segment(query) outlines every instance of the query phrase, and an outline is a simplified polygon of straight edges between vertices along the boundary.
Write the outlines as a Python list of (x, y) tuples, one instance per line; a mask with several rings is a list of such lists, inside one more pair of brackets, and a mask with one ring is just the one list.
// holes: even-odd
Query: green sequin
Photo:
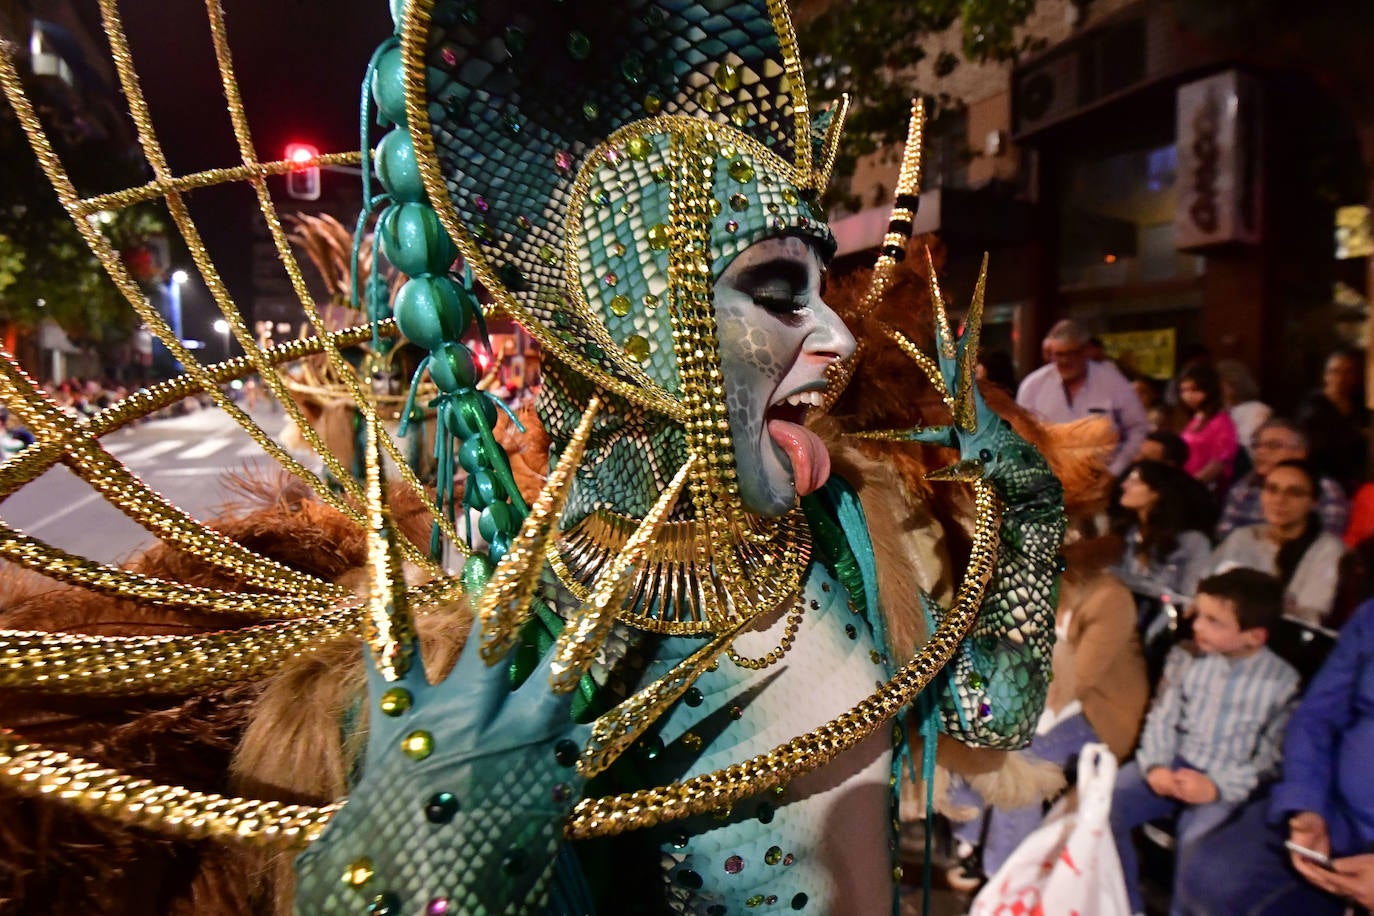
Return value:
[(643, 103), (643, 107), (646, 113), (652, 116), (659, 114), (662, 109), (662, 99), (657, 95), (652, 93), (645, 96)]
[(794, 206), (798, 204), (799, 199), (797, 193), (792, 187), (788, 186), (782, 190), (781, 195), (784, 202), (790, 206)]
[(716, 86), (725, 91), (733, 91), (739, 88), (741, 81), (737, 68), (728, 64), (722, 64), (715, 70), (714, 81)]
[(569, 34), (567, 42), (567, 49), (570, 55), (575, 59), (580, 60), (584, 60), (589, 56), (591, 48), (591, 42), (587, 35), (579, 31), (574, 31)]
[(538, 249), (537, 254), (541, 261), (547, 264), (554, 264), (558, 258), (554, 249), (548, 245), (544, 245)]
[(626, 151), (630, 158), (637, 161), (646, 161), (653, 149), (652, 143), (644, 137), (640, 136), (631, 138), (626, 144)]
[(749, 205), (749, 200), (743, 193), (736, 193), (729, 198), (729, 204), (732, 210), (739, 212), (745, 211)]
[(743, 158), (738, 158), (731, 162), (727, 168), (727, 172), (732, 179), (740, 183), (745, 183), (751, 181), (755, 176), (755, 171), (753, 165), (747, 160)]
[(610, 311), (616, 316), (621, 317), (628, 315), (631, 305), (629, 298), (624, 295), (617, 295), (610, 300), (609, 307)]
[(650, 354), (650, 346), (648, 341), (643, 335), (633, 335), (626, 340), (625, 345), (626, 353), (639, 362), (647, 362)]
[(656, 295), (652, 294), (648, 294), (643, 297), (643, 303), (646, 308), (651, 310), (657, 308), (660, 303), (660, 298)]
[(671, 240), (670, 232), (667, 226), (662, 223), (658, 223), (648, 229), (647, 238), (649, 247), (653, 250), (659, 251), (665, 250), (669, 247)]
[(782, 850), (777, 846), (772, 846), (765, 852), (764, 860), (767, 865), (776, 865), (780, 863), (782, 858)]

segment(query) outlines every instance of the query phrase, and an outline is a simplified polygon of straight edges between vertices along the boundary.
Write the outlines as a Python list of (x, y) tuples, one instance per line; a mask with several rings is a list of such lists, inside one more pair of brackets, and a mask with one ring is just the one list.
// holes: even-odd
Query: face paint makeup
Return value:
[(838, 315), (825, 304), (820, 294), (823, 266), (815, 248), (801, 237), (785, 236), (763, 240), (739, 255), (719, 277), (714, 292), (722, 370), (741, 498), (750, 512), (777, 517), (795, 506), (797, 497), (817, 490), (829, 476), (830, 458), (820, 439), (803, 425), (808, 408), (822, 404), (827, 366), (852, 354), (856, 342)]

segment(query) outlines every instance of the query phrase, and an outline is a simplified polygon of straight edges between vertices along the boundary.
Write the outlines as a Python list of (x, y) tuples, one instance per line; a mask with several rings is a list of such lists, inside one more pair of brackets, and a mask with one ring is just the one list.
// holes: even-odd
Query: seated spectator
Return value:
[[(1331, 654), (1313, 680), (1289, 722), (1284, 744), (1282, 780), (1268, 794), (1249, 803), (1234, 821), (1208, 839), (1177, 877), (1175, 911), (1192, 916), (1229, 913), (1235, 916), (1340, 916), (1351, 903), (1367, 911), (1374, 907), (1374, 791), (1369, 762), (1374, 758), (1374, 603), (1363, 603), (1343, 630)], [(1333, 858), (1332, 872), (1285, 850), (1285, 839)]]
[(1232, 359), (1218, 361), (1215, 366), (1221, 385), (1222, 400), (1236, 428), (1237, 436), (1243, 455), (1253, 467), (1252, 445), (1260, 428), (1273, 414), (1272, 408), (1259, 400), (1259, 389), (1253, 376), (1242, 362)]
[(1148, 430), (1167, 429), (1169, 425), (1170, 411), (1163, 399), (1165, 382), (1143, 374), (1136, 374), (1131, 377), (1131, 383), (1146, 412)]
[[(1308, 442), (1305, 434), (1294, 422), (1281, 418), (1271, 418), (1260, 427), (1253, 444), (1254, 468), (1252, 472), (1236, 481), (1226, 495), (1215, 531), (1216, 540), (1221, 541), (1237, 528), (1261, 523), (1264, 519), (1259, 497), (1265, 476), (1281, 461), (1304, 460), (1308, 457)], [(1320, 494), (1317, 508), (1324, 530), (1338, 536), (1345, 533), (1350, 512), (1350, 505), (1342, 486), (1326, 476), (1320, 480)], [(1374, 513), (1370, 513), (1370, 531), (1374, 534)]]
[(1210, 570), (1217, 573), (1237, 567), (1247, 567), (1275, 574), (1283, 585), (1285, 612), (1311, 623), (1320, 623), (1332, 610), (1337, 588), (1340, 564), (1346, 548), (1340, 539), (1323, 530), (1316, 512), (1317, 479), (1311, 466), (1301, 461), (1282, 461), (1268, 473), (1261, 491), (1261, 504), (1264, 522), (1234, 530), (1217, 548), (1211, 559)]
[(1131, 830), (1151, 820), (1177, 814), (1176, 872), (1188, 873), (1205, 837), (1224, 823), (1278, 767), (1283, 729), (1299, 690), (1299, 673), (1265, 646), (1270, 629), (1282, 615), (1278, 586), (1271, 576), (1249, 569), (1237, 569), (1199, 582), (1194, 622), (1195, 656), (1178, 646), (1171, 655), (1165, 680), (1149, 711), (1135, 760), (1120, 768), (1112, 802), (1111, 823), (1133, 912), (1144, 912)]
[(1350, 503), (1350, 515), (1343, 537), (1345, 544), (1352, 550), (1374, 535), (1374, 483), (1365, 483), (1360, 486)]
[(1180, 434), (1190, 449), (1189, 457), (1182, 469), (1205, 484), (1215, 493), (1224, 493), (1232, 478), (1238, 446), (1235, 426), (1222, 402), (1220, 377), (1210, 364), (1200, 363), (1187, 368), (1178, 379), (1179, 402), (1190, 417)]
[(1205, 535), (1187, 527), (1189, 478), (1180, 471), (1158, 462), (1140, 461), (1133, 466), (1122, 481), (1116, 507), (1113, 512), (1113, 528), (1125, 541), (1122, 557), (1112, 570), (1131, 591), (1139, 595), (1158, 598), (1164, 595), (1191, 597), (1211, 554), (1210, 543)]
[[(1218, 509), (1215, 497), (1205, 484), (1190, 476), (1184, 476), (1180, 482), (1185, 485), (1188, 510), (1184, 528), (1201, 532), (1210, 532), (1216, 524)], [(1155, 430), (1148, 434), (1140, 452), (1139, 459), (1156, 461), (1181, 470), (1188, 461), (1191, 449), (1179, 434), (1165, 430)]]
[(1311, 442), (1311, 459), (1322, 475), (1333, 478), (1343, 486), (1348, 494), (1353, 494), (1364, 478), (1368, 455), (1366, 438), (1369, 416), (1363, 393), (1363, 361), (1358, 351), (1343, 349), (1332, 353), (1325, 364), (1322, 386), (1308, 395), (1298, 409), (1297, 420)]
[[(1068, 566), (1062, 578), (1056, 617), (1057, 639), (1054, 650), (1051, 681), (1044, 712), (1028, 750), (1036, 756), (1073, 772), (1079, 751), (1085, 744), (1102, 741), (1122, 760), (1134, 749), (1149, 697), (1145, 664), (1136, 628), (1136, 606), (1130, 592), (1105, 568), (1117, 543), (1115, 538), (1077, 539), (1070, 535), (1063, 550)], [(1043, 819), (1042, 803), (1019, 808), (991, 808), (972, 820), (956, 825), (955, 836), (970, 853), (982, 841), (977, 863), (985, 874), (994, 873)], [(982, 798), (972, 789), (962, 785), (953, 791), (950, 798), (958, 804), (984, 806)], [(971, 874), (977, 871), (966, 863), (962, 869)], [(953, 881), (968, 880), (956, 874)]]

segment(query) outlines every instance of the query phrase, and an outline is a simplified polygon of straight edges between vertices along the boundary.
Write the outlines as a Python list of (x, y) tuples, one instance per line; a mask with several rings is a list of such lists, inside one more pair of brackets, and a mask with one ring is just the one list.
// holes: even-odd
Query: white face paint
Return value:
[(812, 245), (799, 237), (783, 236), (760, 241), (735, 258), (715, 284), (714, 295), (723, 378), (741, 498), (747, 510), (761, 515), (780, 516), (796, 505), (797, 497), (817, 490), (829, 476), (829, 456), (820, 440), (802, 425), (809, 407), (820, 405), (827, 382), (825, 369), (852, 354), (856, 343), (841, 319), (820, 297), (823, 263)]

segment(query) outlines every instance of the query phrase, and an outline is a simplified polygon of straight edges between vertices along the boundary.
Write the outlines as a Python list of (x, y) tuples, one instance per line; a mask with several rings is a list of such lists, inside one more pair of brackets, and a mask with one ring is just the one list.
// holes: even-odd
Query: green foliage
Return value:
[[(832, 0), (825, 10), (799, 28), (799, 43), (812, 57), (808, 64), (809, 91), (813, 99), (832, 99), (849, 92), (853, 106), (835, 170), (838, 179), (852, 174), (857, 158), (904, 139), (912, 96), (920, 87), (911, 86), (911, 69), (928, 55), (924, 45), (930, 35), (941, 33), (961, 21), (964, 59), (980, 62), (1012, 60), (1038, 45), (1033, 38), (1017, 39), (1015, 32), (1034, 11), (1036, 0)], [(942, 112), (962, 107), (962, 101), (943, 94), (925, 94), (928, 117), (937, 118)], [(937, 74), (944, 77), (956, 69), (960, 58), (943, 51), (934, 63)]]
[[(73, 340), (93, 343), (121, 340), (137, 323), (137, 318), (85, 243), (37, 163), (25, 134), (8, 107), (0, 109), (0, 161), (6, 162), (5, 180), (0, 182), (0, 316), (28, 330), (47, 317), (57, 321)], [(35, 98), (57, 153), (82, 195), (142, 184), (145, 176), (117, 131), (79, 129), (82, 122), (65, 123), (60, 109)], [(93, 223), (122, 253), (139, 250), (151, 237), (164, 233), (167, 222), (159, 205), (145, 204), (103, 215)]]

